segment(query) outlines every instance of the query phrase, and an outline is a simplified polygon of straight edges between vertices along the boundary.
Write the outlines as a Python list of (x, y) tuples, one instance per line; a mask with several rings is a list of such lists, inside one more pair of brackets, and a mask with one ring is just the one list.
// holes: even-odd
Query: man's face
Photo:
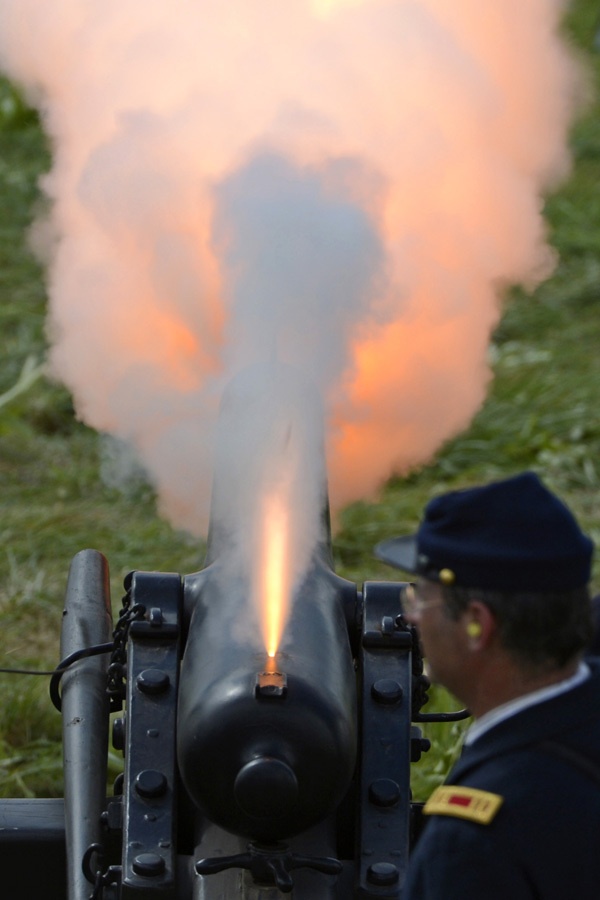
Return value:
[(460, 698), (464, 675), (465, 646), (464, 648), (465, 627), (461, 617), (457, 620), (452, 619), (447, 613), (441, 588), (437, 583), (420, 578), (415, 586), (412, 601), (406, 604), (405, 617), (418, 628), (430, 676), (432, 680), (443, 685), (452, 693)]

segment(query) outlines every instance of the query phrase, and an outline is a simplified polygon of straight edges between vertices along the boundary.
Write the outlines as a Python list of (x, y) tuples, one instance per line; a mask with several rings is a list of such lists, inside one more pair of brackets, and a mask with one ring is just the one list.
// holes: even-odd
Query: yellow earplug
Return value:
[(474, 621), (470, 621), (467, 625), (466, 630), (469, 637), (473, 638), (477, 638), (481, 635), (482, 629), (480, 624)]
[(439, 572), (438, 576), (441, 583), (448, 586), (454, 583), (456, 578), (455, 574), (451, 569), (447, 568), (442, 568)]

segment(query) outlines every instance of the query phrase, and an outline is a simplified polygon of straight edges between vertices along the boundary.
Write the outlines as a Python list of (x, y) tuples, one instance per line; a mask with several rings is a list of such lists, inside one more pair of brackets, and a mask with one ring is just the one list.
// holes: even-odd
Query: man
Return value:
[(417, 535), (380, 543), (377, 554), (386, 561), (419, 577), (403, 611), (418, 628), (432, 678), (443, 684), (472, 711), (474, 722), (467, 734), (462, 755), (444, 785), (436, 790), (424, 808), (428, 822), (411, 859), (403, 900), (568, 900), (600, 897), (600, 666), (582, 657), (592, 633), (588, 587), (593, 547), (566, 506), (530, 472), (486, 486), (446, 494), (429, 503)]

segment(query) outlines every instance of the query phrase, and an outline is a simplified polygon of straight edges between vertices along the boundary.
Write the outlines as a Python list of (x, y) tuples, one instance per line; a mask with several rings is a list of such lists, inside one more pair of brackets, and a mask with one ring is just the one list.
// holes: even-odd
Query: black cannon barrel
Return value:
[(240, 611), (249, 608), (243, 582), (230, 578), (218, 559), (202, 572), (185, 578), (186, 603), (194, 606), (181, 673), (178, 715), (178, 755), (182, 778), (191, 797), (211, 821), (233, 832), (264, 842), (273, 842), (305, 830), (333, 811), (347, 791), (354, 770), (356, 741), (356, 687), (344, 608), (350, 584), (335, 575), (323, 559), (318, 556), (298, 590), (281, 646), (273, 662), (260, 647), (254, 635), (245, 630)]

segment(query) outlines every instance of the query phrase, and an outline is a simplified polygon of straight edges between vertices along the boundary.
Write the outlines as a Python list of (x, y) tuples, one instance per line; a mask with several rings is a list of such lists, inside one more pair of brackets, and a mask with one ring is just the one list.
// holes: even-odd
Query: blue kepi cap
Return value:
[(535, 473), (526, 472), (517, 476), (483, 486), (447, 493), (430, 501), (425, 509), (423, 520), (416, 534), (384, 541), (375, 548), (376, 557), (404, 571), (448, 584), (500, 591), (538, 591), (569, 590), (584, 586), (590, 578), (593, 543), (582, 531), (568, 507), (542, 483)]

